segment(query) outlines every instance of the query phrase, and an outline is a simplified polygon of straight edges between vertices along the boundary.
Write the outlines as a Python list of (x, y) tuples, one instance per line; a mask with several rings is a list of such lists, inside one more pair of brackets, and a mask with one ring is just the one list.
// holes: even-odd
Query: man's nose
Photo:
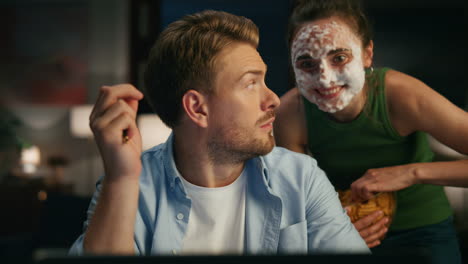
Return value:
[(262, 104), (262, 110), (265, 111), (273, 110), (279, 106), (280, 104), (280, 100), (276, 93), (275, 93), (271, 90), (265, 85), (265, 95)]

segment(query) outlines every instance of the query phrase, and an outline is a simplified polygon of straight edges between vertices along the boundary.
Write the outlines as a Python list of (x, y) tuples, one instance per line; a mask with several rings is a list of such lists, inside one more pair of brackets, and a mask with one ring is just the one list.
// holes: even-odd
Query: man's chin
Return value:
[(273, 137), (270, 138), (265, 140), (260, 142), (261, 141), (252, 142), (249, 146), (249, 147), (245, 149), (244, 153), (250, 153), (249, 158), (250, 158), (267, 155), (268, 154), (273, 150), (274, 146), (275, 146)]
[(261, 149), (261, 151), (259, 151), (259, 156), (261, 156), (266, 155), (272, 151), (275, 145), (275, 143), (274, 139), (272, 135), (269, 135), (269, 137), (266, 142)]

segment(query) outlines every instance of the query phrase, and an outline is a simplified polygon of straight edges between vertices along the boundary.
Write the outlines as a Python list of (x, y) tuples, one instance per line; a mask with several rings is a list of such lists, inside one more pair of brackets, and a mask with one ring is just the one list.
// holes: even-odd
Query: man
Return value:
[(160, 117), (173, 131), (167, 142), (143, 153), (140, 159), (141, 139), (135, 120), (138, 102), (143, 96), (135, 87), (126, 84), (102, 88), (90, 118), (90, 123), (103, 159), (106, 175), (99, 183), (89, 209), (85, 233), (76, 241), (71, 250), (71, 254), (219, 254), (334, 253), (365, 253), (370, 252), (342, 208), (335, 192), (322, 170), (308, 156), (273, 147), (272, 125), (279, 99), (264, 83), (266, 66), (256, 50), (258, 43), (258, 29), (250, 20), (223, 12), (207, 11), (185, 17), (171, 24), (160, 36), (151, 52), (145, 77), (147, 97)]

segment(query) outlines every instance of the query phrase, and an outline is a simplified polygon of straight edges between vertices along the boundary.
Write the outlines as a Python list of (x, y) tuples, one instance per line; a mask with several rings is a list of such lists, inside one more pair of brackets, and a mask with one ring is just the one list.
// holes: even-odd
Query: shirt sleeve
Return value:
[[(85, 255), (83, 243), (84, 241), (84, 234), (86, 231), (89, 224), (89, 222), (94, 213), (100, 193), (101, 193), (103, 176), (97, 181), (96, 186), (96, 190), (94, 193), (87, 211), (87, 218), (84, 223), (83, 226), (83, 232), (72, 245), (68, 253), (68, 255), (73, 256), (81, 256)], [(140, 255), (141, 253), (135, 242), (135, 253), (136, 255)]]
[(307, 205), (306, 212), (308, 236), (308, 253), (346, 254), (370, 254), (370, 251), (365, 242), (360, 235), (351, 222), (340, 202), (337, 193), (323, 170), (316, 166), (314, 169), (307, 188)]
[(89, 221), (94, 213), (96, 206), (102, 187), (101, 183), (104, 177), (100, 177), (96, 184), (96, 190), (94, 193), (87, 211), (87, 218), (84, 223), (83, 226), (83, 232), (72, 245), (69, 251), (69, 255), (78, 256), (84, 255), (83, 245), (84, 239), (84, 234), (89, 224)]

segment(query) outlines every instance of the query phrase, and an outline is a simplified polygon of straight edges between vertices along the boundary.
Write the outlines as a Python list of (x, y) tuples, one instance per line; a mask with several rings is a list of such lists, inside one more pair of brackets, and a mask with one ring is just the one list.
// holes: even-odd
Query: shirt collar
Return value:
[(260, 157), (256, 157), (248, 161), (249, 162), (247, 163), (252, 162), (257, 170), (257, 171), (261, 172), (262, 177), (264, 185), (268, 187), (269, 187), (269, 179), (270, 181), (269, 174), (269, 170), (266, 164), (264, 156), (258, 156)]
[[(177, 182), (181, 182), (181, 178), (180, 180), (181, 175), (177, 169), (175, 162), (174, 155), (173, 146), (174, 148), (174, 136), (172, 131), (171, 133), (166, 142), (165, 141), (163, 160), (165, 172), (169, 184), (171, 189), (174, 189), (177, 183)], [(185, 191), (182, 185), (182, 189)]]
[[(182, 183), (180, 177), (182, 177), (176, 166), (174, 156), (174, 135), (172, 131), (171, 133), (166, 142), (165, 142), (163, 159), (166, 175), (168, 178), (170, 188), (175, 188), (178, 182)], [(261, 172), (262, 177), (264, 186), (269, 190), (269, 171), (265, 161), (265, 156), (260, 156), (251, 159), (246, 162), (246, 166), (255, 166), (255, 170), (258, 172)], [(183, 189), (185, 193), (185, 191), (181, 183), (182, 191)]]

